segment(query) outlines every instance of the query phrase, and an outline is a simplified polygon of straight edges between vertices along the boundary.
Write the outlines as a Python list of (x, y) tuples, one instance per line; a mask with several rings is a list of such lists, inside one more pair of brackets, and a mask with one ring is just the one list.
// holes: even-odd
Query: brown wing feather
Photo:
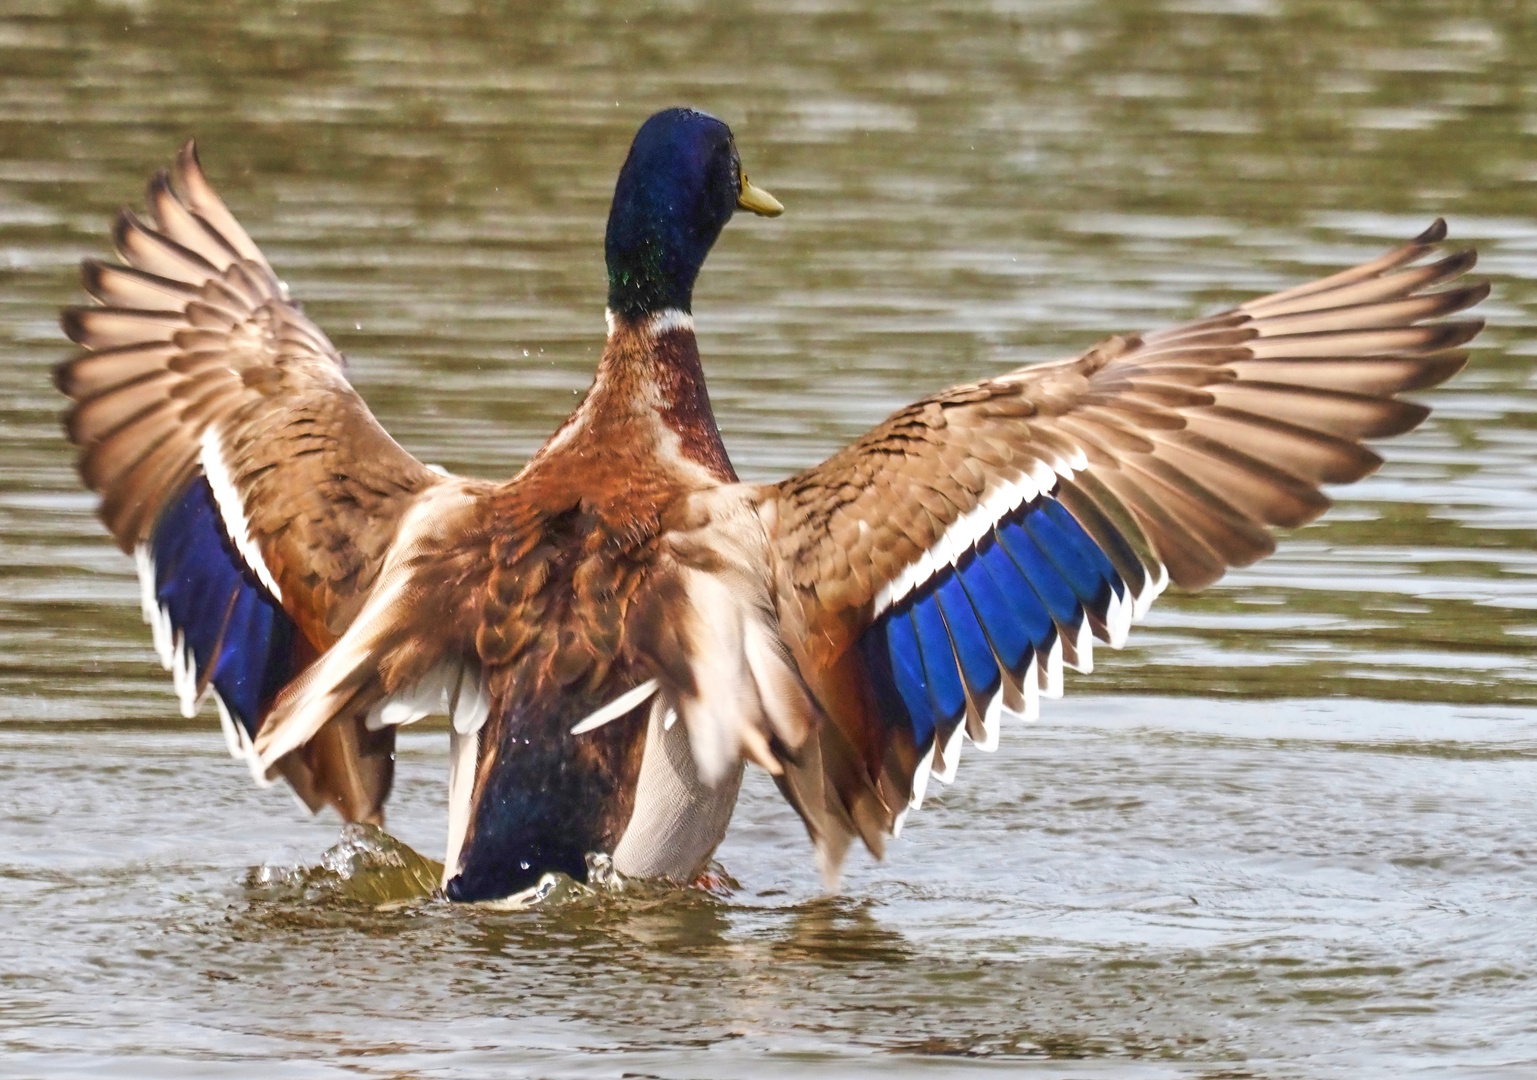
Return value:
[[(1446, 234), (1440, 220), (1417, 239), (1361, 266), (1248, 303), (1227, 312), (1141, 337), (1112, 338), (1074, 359), (1019, 369), (994, 379), (948, 390), (903, 409), (849, 447), (767, 491), (763, 510), (777, 558), (781, 627), (839, 735), (819, 746), (823, 786), (803, 777), (785, 787), (820, 843), (835, 852), (854, 830), (868, 836), (872, 792), (884, 806), (882, 829), (890, 829), (907, 794), (916, 752), (897, 735), (883, 736), (850, 649), (871, 622), (880, 593), (940, 541), (946, 530), (1009, 482), (1054, 489), (1065, 507), (1098, 543), (1136, 596), (1164, 577), (1196, 589), (1274, 550), (1271, 528), (1311, 522), (1330, 504), (1318, 485), (1357, 480), (1381, 463), (1361, 441), (1401, 433), (1422, 422), (1429, 410), (1395, 395), (1438, 384), (1462, 368), (1481, 319), (1445, 320), (1487, 296), (1484, 282), (1441, 288), (1474, 266), (1471, 250), (1416, 266)], [(842, 837), (824, 838), (837, 822), (845, 823)], [(824, 798), (827, 807), (799, 805), (804, 798)]]
[(87, 351), (59, 367), (56, 382), (74, 401), (65, 428), (81, 451), (81, 476), (102, 496), (101, 515), (125, 552), (147, 536), (164, 502), (197, 470), (205, 433), (214, 428), (233, 484), (243, 497), (252, 538), (282, 590), (285, 605), (321, 648), (330, 643), (355, 613), (405, 505), (435, 477), (384, 433), (345, 378), (340, 354), (291, 301), (261, 254), (209, 186), (190, 143), (181, 150), (174, 173), (159, 173), (150, 183), (148, 197), (154, 228), (124, 210), (113, 235), (127, 267), (87, 260), (82, 271), (87, 291), (104, 306), (67, 310), (62, 321), (67, 334)]

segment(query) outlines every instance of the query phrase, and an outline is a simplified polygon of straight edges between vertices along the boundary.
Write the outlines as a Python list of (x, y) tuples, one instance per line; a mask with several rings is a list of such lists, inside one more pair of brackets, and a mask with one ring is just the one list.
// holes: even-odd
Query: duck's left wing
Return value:
[[(208, 183), (189, 141), (171, 171), (158, 174), (148, 187), (149, 223), (123, 210), (112, 236), (124, 266), (88, 260), (82, 276), (97, 305), (65, 310), (63, 328), (84, 350), (56, 369), (57, 386), (73, 401), (64, 421), (85, 483), (102, 497), (98, 512), (120, 547), (138, 560), (145, 615), (188, 717), (206, 695), (214, 697), (233, 751), (265, 773), (252, 748), (281, 690), (352, 625), (375, 589), (393, 545), (409, 549), (425, 525), (439, 526), (472, 484), (434, 472), (396, 444), (349, 383), (342, 355), (290, 297), (269, 263)], [(370, 732), (361, 714), (342, 716), (282, 769), (309, 806), (332, 802), (350, 819), (377, 819), (393, 773), (393, 731)]]
[(1360, 267), (1161, 333), (1109, 340), (1073, 359), (1028, 367), (935, 395), (900, 411), (850, 447), (767, 491), (760, 508), (774, 554), (779, 630), (826, 716), (817, 739), (787, 759), (780, 786), (802, 814), (828, 866), (836, 866), (853, 834), (875, 849), (922, 797), (929, 778), (952, 779), (964, 738), (992, 750), (1003, 711), (1032, 718), (1039, 697), (1061, 694), (1063, 665), (1089, 671), (1095, 639), (1116, 647), (1168, 581), (1196, 590), (1274, 550), (1271, 527), (1300, 527), (1330, 505), (1320, 486), (1359, 480), (1381, 463), (1362, 443), (1416, 427), (1429, 411), (1395, 395), (1439, 383), (1460, 369), (1481, 320), (1436, 321), (1484, 298), (1486, 283), (1437, 288), (1472, 267), (1471, 251), (1415, 266), (1445, 234), (1439, 222), (1417, 240)]

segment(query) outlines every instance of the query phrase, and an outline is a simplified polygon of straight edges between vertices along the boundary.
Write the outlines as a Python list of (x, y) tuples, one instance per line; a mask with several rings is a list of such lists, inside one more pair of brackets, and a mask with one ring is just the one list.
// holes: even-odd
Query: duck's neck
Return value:
[(581, 406), (546, 446), (540, 456), (572, 445), (606, 448), (624, 458), (638, 453), (685, 481), (728, 483), (737, 479), (722, 441), (710, 402), (690, 314), (675, 308), (634, 316), (607, 312), (608, 335), (594, 382)]

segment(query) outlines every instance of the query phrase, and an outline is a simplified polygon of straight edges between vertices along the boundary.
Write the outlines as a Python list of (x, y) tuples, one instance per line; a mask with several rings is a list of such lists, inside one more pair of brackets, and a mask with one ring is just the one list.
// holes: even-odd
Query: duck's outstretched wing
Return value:
[(952, 779), (965, 736), (985, 750), (996, 745), (1001, 712), (1033, 717), (1039, 696), (1060, 695), (1064, 664), (1087, 672), (1095, 639), (1116, 647), (1168, 581), (1196, 590), (1274, 550), (1271, 528), (1303, 526), (1330, 505), (1320, 486), (1358, 480), (1381, 463), (1362, 441), (1404, 433), (1424, 420), (1429, 410), (1395, 395), (1438, 384), (1460, 369), (1481, 320), (1442, 320), (1482, 300), (1486, 283), (1445, 286), (1475, 264), (1472, 251), (1415, 266), (1446, 233), (1440, 220), (1415, 241), (1362, 266), (1158, 334), (1110, 339), (1075, 359), (1033, 366), (941, 393), (903, 409), (847, 449), (768, 490), (760, 508), (774, 553), (780, 632), (827, 717), (816, 740), (787, 764), (780, 784), (805, 819), (826, 865), (836, 867), (853, 834), (877, 851), (933, 777)]
[[(58, 366), (56, 384), (73, 402), (64, 421), (85, 483), (101, 496), (100, 515), (121, 549), (137, 556), (145, 614), (188, 717), (206, 693), (215, 697), (233, 751), (256, 761), (249, 749), (278, 693), (350, 626), (367, 599), (408, 510), (438, 485), (456, 483), (426, 468), (389, 438), (348, 382), (342, 355), (289, 297), (265, 258), (210, 186), (189, 141), (170, 173), (162, 172), (148, 186), (152, 225), (123, 210), (113, 234), (123, 265), (85, 262), (84, 285), (99, 305), (66, 310), (63, 328), (85, 351)], [(331, 802), (349, 819), (376, 819), (390, 783), (393, 731), (369, 732), (359, 716), (341, 718), (282, 768), (311, 808)]]

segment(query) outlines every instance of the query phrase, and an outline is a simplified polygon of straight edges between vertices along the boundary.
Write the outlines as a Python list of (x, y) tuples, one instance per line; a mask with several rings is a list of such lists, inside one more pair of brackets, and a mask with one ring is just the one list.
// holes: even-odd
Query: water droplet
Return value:
[(520, 869), (524, 870), (528, 870), (530, 866), (529, 862), (525, 860), (519, 862)]

